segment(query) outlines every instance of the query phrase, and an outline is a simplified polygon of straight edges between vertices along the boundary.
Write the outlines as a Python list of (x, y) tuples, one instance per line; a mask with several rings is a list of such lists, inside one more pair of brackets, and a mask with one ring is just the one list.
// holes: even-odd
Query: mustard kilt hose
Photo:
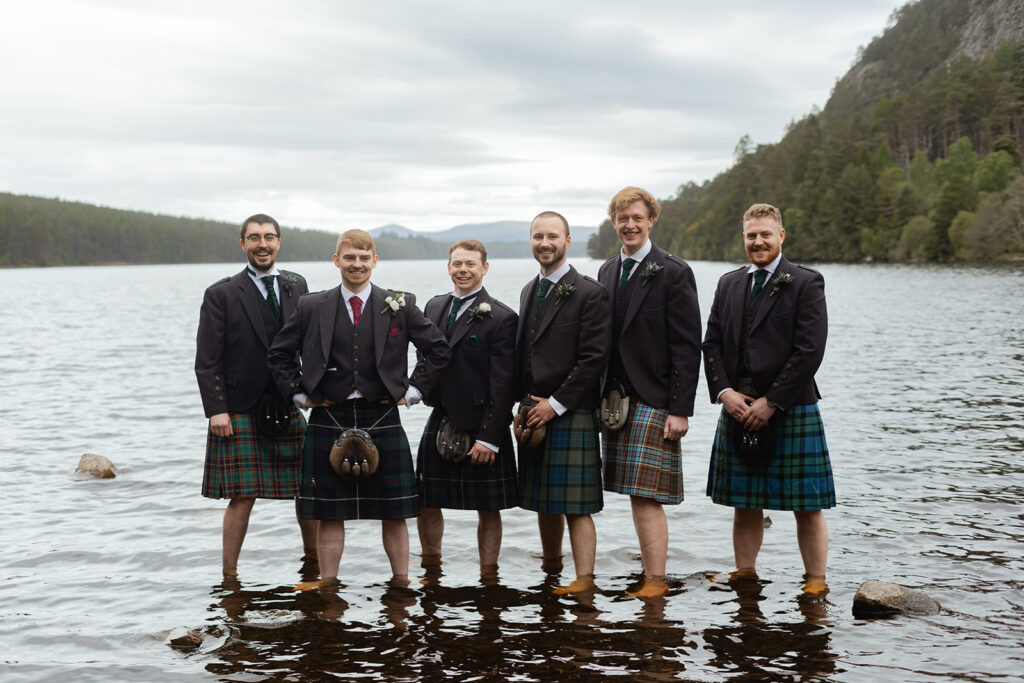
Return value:
[(519, 447), (519, 462), (520, 506), (525, 509), (543, 513), (576, 515), (597, 513), (603, 508), (603, 494), (601, 484), (601, 467), (597, 417), (594, 410), (568, 411), (547, 423), (547, 435), (540, 447), (534, 450)]
[(620, 431), (602, 430), (602, 437), (605, 490), (654, 500), (663, 504), (679, 504), (683, 499), (683, 480), (680, 439), (666, 441), (663, 437), (668, 411), (655, 408), (634, 398), (631, 403), (626, 424)]
[(792, 407), (785, 411), (777, 411), (773, 418), (776, 436), (774, 455), (766, 463), (749, 464), (737, 453), (728, 433), (729, 417), (723, 407), (714, 439), (706, 493), (716, 503), (736, 508), (803, 511), (826, 509), (837, 505), (828, 451), (818, 405), (812, 404)]
[[(359, 519), (397, 520), (418, 516), (419, 500), (409, 444), (396, 406), (370, 403), (362, 399), (352, 399), (327, 407), (314, 408), (310, 415), (303, 451), (301, 484), (298, 501), (298, 514), (301, 519), (332, 521)], [(379, 453), (378, 470), (368, 478), (359, 480), (342, 480), (331, 467), (329, 457), (332, 446), (340, 433), (331, 416), (344, 428), (361, 428), (369, 433)]]
[(231, 413), (233, 436), (220, 438), (208, 431), (202, 490), (202, 495), (211, 498), (245, 498), (249, 497), (281, 499), (294, 498), (298, 492), (303, 440), (306, 424), (302, 414), (292, 406), (289, 412), (291, 420), (288, 432), (280, 437), (267, 437), (256, 430), (254, 417), (249, 413)]

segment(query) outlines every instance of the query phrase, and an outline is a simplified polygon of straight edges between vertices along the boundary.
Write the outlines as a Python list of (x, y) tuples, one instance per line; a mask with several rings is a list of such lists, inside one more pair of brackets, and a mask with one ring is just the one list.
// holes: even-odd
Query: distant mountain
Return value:
[[(445, 230), (433, 232), (415, 231), (400, 225), (390, 224), (367, 230), (375, 239), (379, 236), (387, 234), (402, 238), (421, 237), (448, 245), (462, 239), (477, 239), (488, 245), (495, 243), (507, 243), (524, 242), (528, 241), (529, 221), (497, 221), (488, 223), (468, 224), (461, 224)], [(597, 227), (571, 226), (573, 241), (585, 246), (591, 236), (597, 232)]]

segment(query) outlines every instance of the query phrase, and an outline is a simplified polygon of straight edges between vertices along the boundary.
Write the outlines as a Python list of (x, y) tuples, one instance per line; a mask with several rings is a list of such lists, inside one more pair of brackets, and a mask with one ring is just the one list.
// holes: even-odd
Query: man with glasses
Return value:
[[(237, 563), (255, 498), (295, 499), (298, 491), (300, 459), (305, 423), (301, 413), (279, 393), (267, 366), (267, 352), (278, 330), (296, 308), (299, 297), (309, 291), (303, 276), (276, 268), (276, 258), (281, 242), (278, 222), (266, 214), (256, 214), (243, 221), (239, 242), (248, 262), (247, 267), (234, 276), (224, 278), (206, 289), (200, 313), (195, 370), (206, 416), (209, 421), (202, 493), (205, 497), (230, 499), (223, 520), (222, 564), (224, 576), (238, 576)], [(316, 563), (316, 521), (299, 521), (306, 562)]]

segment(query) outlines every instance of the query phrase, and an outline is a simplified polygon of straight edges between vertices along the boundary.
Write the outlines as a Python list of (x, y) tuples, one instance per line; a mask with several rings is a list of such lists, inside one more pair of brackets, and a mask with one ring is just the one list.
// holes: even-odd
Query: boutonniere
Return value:
[(555, 306), (559, 305), (562, 301), (572, 295), (576, 290), (575, 284), (571, 283), (564, 283), (560, 282), (555, 287), (555, 292), (556, 297)]
[(295, 275), (289, 274), (280, 274), (279, 279), (280, 285), (284, 288), (289, 295), (292, 294), (293, 287), (298, 284), (298, 279)]
[(783, 287), (793, 282), (795, 278), (793, 274), (787, 272), (785, 273), (781, 273), (775, 276), (770, 282), (772, 288), (769, 294), (769, 298), (777, 292)]
[(405, 292), (392, 292), (393, 293), (385, 298), (386, 307), (380, 311), (382, 315), (389, 312), (393, 315), (406, 305), (405, 296)]
[(480, 303), (469, 311), (467, 318), (467, 325), (477, 320), (481, 320), (482, 318), (491, 316), (491, 307), (490, 303), (485, 301)]
[(658, 276), (663, 269), (663, 266), (652, 261), (646, 263), (643, 271), (641, 275), (641, 286), (645, 286), (652, 279)]

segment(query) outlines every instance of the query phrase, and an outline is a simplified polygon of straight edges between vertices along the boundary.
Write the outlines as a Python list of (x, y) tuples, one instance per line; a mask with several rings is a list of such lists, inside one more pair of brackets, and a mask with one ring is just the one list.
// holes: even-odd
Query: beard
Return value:
[(536, 261), (542, 264), (554, 264), (564, 260), (566, 252), (566, 248), (564, 247), (560, 249), (558, 248), (551, 250), (542, 251), (538, 249), (533, 249), (533, 255)]

